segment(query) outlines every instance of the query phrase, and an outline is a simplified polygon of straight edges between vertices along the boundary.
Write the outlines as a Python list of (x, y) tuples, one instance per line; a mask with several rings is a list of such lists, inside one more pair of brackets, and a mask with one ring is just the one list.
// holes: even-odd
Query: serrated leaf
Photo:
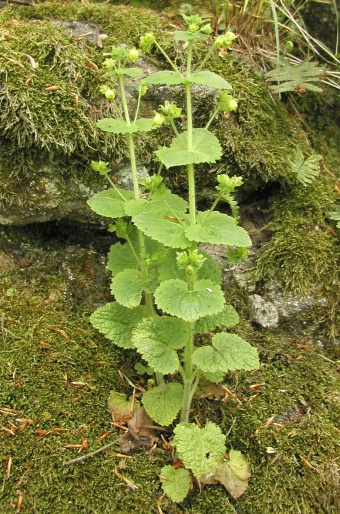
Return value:
[(187, 324), (180, 319), (164, 316), (162, 317), (154, 317), (145, 319), (137, 326), (133, 332), (132, 342), (142, 356), (154, 370), (165, 374), (169, 374), (173, 373), (179, 369), (180, 365), (179, 359), (176, 350), (184, 347), (189, 337)]
[(218, 465), (215, 472), (214, 478), (223, 485), (235, 500), (244, 494), (247, 489), (249, 480), (251, 475), (249, 463), (241, 453), (240, 451), (232, 450), (229, 453), (229, 460)]
[(212, 422), (208, 422), (205, 427), (200, 429), (196, 424), (182, 423), (178, 424), (174, 430), (174, 434), (173, 443), (176, 447), (179, 458), (183, 461), (184, 466), (192, 471), (199, 482), (201, 477), (214, 470), (219, 463), (223, 461), (223, 457), (226, 452), (225, 443), (225, 436), (219, 427)]
[(139, 406), (139, 402), (132, 397), (127, 399), (125, 394), (114, 391), (110, 391), (110, 394), (108, 400), (108, 408), (109, 412), (114, 412), (117, 419), (127, 416), (136, 411)]
[(201, 211), (197, 213), (196, 224), (186, 227), (185, 234), (190, 241), (205, 242), (212, 244), (216, 244), (231, 245), (243, 247), (250, 247), (252, 243), (248, 233), (241, 227), (236, 224), (236, 220), (232, 217), (219, 212)]
[(175, 469), (172, 465), (167, 465), (162, 468), (160, 474), (160, 478), (162, 486), (164, 493), (170, 497), (172, 501), (177, 502), (182, 502), (187, 495), (190, 489), (190, 475), (188, 470), (181, 468)]
[(207, 163), (213, 163), (220, 159), (222, 155), (222, 148), (217, 138), (211, 132), (201, 128), (193, 129), (193, 145), (192, 150), (188, 150), (188, 133), (184, 132), (173, 139), (170, 147), (161, 149), (155, 152), (163, 164), (168, 168), (190, 164)]
[(202, 317), (222, 311), (224, 303), (224, 294), (218, 285), (208, 280), (200, 280), (195, 282), (193, 290), (189, 290), (186, 282), (178, 279), (173, 279), (162, 282), (155, 292), (154, 296), (157, 307), (170, 315), (175, 316), (189, 322), (193, 322)]
[[(129, 243), (117, 243), (111, 246), (108, 255), (107, 267), (111, 270), (113, 277), (126, 269), (136, 269), (139, 265), (138, 257), (140, 256), (140, 244), (137, 230), (135, 227), (134, 230), (129, 236)], [(144, 244), (146, 253), (154, 257), (159, 255), (162, 260), (162, 255), (165, 251), (164, 246), (148, 237), (144, 235)]]
[(154, 387), (143, 394), (143, 404), (148, 415), (157, 423), (162, 426), (168, 426), (177, 416), (181, 408), (183, 395), (183, 386), (179, 383), (169, 383), (161, 386)]
[(208, 381), (213, 383), (215, 384), (219, 384), (223, 381), (225, 374), (225, 373), (217, 371), (213, 373), (211, 372), (202, 372), (202, 374)]
[(145, 78), (143, 81), (144, 84), (151, 84), (156, 85), (160, 84), (165, 85), (179, 85), (185, 83), (185, 78), (181, 74), (174, 71), (160, 71), (152, 74)]
[(111, 291), (118, 303), (128, 308), (133, 308), (138, 306), (141, 302), (143, 291), (151, 292), (157, 284), (156, 280), (150, 277), (145, 281), (140, 270), (136, 269), (125, 269), (125, 270), (117, 274), (113, 279), (111, 283)]
[(98, 214), (106, 217), (113, 218), (124, 217), (125, 215), (124, 204), (133, 197), (133, 192), (128, 190), (110, 188), (110, 189), (101, 191), (92, 196), (87, 202), (91, 209)]
[(126, 269), (136, 269), (139, 263), (129, 244), (127, 243), (123, 244), (117, 243), (111, 246), (108, 254), (108, 258), (107, 267), (111, 270), (113, 277)]
[(292, 167), (291, 169), (293, 173), (296, 173), (298, 179), (303, 185), (307, 185), (314, 181), (315, 178), (319, 175), (320, 169), (319, 161), (322, 159), (322, 156), (317, 154), (313, 154), (305, 159), (301, 150), (300, 147), (297, 147), (295, 153), (294, 159), (292, 163)]
[(231, 90), (232, 88), (230, 84), (222, 77), (214, 72), (208, 71), (201, 71), (194, 74), (191, 78), (191, 82), (213, 88), (224, 90)]
[(251, 370), (258, 369), (260, 364), (257, 350), (248, 343), (235, 334), (219, 333), (212, 336), (212, 346), (204, 346), (195, 350), (192, 357), (193, 363), (204, 372), (210, 372), (214, 373), (218, 371), (225, 373), (229, 371), (244, 370)]
[[(177, 257), (178, 249), (170, 249), (163, 261), (159, 273), (159, 280), (162, 282), (175, 278), (186, 280), (186, 270), (178, 268), (176, 257)], [(203, 263), (202, 267), (197, 271), (197, 280), (207, 279), (217, 284), (221, 284), (222, 278), (221, 269), (215, 260), (204, 251), (200, 250), (199, 254), (203, 255), (206, 259)]]
[(225, 305), (221, 311), (215, 314), (201, 318), (195, 324), (195, 333), (203, 334), (208, 333), (214, 330), (218, 327), (220, 328), (225, 327), (231, 327), (237, 325), (239, 322), (239, 316), (235, 309), (230, 305)]
[(125, 120), (120, 119), (108, 118), (104, 118), (96, 122), (97, 127), (101, 130), (105, 132), (120, 134), (124, 134), (137, 132), (140, 130), (136, 124), (127, 124)]
[(185, 228), (189, 222), (189, 216), (186, 212), (188, 206), (187, 202), (178, 196), (167, 191), (165, 194), (159, 195), (146, 202), (131, 205), (134, 210), (139, 212), (131, 218), (133, 222), (143, 233), (166, 246), (171, 246), (177, 248), (187, 248), (191, 244), (184, 234)]
[(144, 306), (140, 306), (135, 309), (129, 309), (115, 302), (110, 302), (99, 308), (90, 316), (90, 320), (93, 326), (120, 348), (133, 348), (132, 340), (132, 331), (137, 324), (141, 321), (146, 314), (146, 309)]

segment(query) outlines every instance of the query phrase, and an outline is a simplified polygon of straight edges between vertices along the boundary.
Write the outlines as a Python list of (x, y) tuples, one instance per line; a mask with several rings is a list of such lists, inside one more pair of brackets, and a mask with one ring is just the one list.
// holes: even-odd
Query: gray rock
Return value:
[(249, 297), (250, 301), (250, 319), (265, 328), (273, 329), (277, 327), (279, 322), (279, 315), (277, 310), (273, 303), (267, 301), (259, 295), (255, 294)]

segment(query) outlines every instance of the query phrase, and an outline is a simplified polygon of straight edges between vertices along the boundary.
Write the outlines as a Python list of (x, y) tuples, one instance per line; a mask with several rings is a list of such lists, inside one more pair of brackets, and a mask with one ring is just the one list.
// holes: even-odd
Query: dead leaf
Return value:
[(195, 392), (195, 399), (201, 399), (205, 398), (217, 400), (225, 396), (225, 391), (221, 385), (217, 385), (205, 379), (201, 379), (197, 388)]
[(139, 406), (139, 402), (132, 397), (127, 400), (125, 394), (119, 393), (115, 391), (110, 391), (108, 402), (108, 406), (109, 412), (114, 412), (115, 419), (120, 420), (127, 416), (131, 416), (135, 410), (136, 411)]
[(249, 480), (251, 475), (250, 472), (250, 466), (246, 458), (242, 455), (240, 451), (231, 450), (229, 456), (229, 460), (220, 464), (215, 471), (214, 478), (223, 485), (235, 500), (244, 494), (247, 489)]
[(120, 436), (121, 450), (126, 453), (132, 451), (145, 447), (149, 448), (153, 446), (156, 431), (155, 422), (148, 415), (143, 407), (139, 407), (136, 411), (132, 419), (128, 420), (128, 431)]

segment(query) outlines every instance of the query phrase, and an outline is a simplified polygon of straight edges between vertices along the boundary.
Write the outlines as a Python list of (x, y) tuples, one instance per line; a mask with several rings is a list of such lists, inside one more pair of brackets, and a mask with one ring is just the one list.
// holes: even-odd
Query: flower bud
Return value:
[(155, 112), (155, 114), (153, 118), (153, 124), (152, 122), (153, 127), (159, 127), (163, 125), (165, 121), (164, 116), (162, 114)]
[(207, 24), (205, 25), (201, 28), (201, 32), (205, 34), (210, 35), (212, 32), (212, 28), (210, 24)]
[(140, 86), (140, 95), (141, 97), (145, 96), (145, 93), (146, 95), (148, 89), (147, 84), (142, 83)]
[(226, 91), (224, 91), (220, 93), (219, 97), (218, 108), (222, 110), (227, 112), (236, 111), (238, 107), (237, 101)]
[(194, 33), (198, 31), (199, 29), (199, 25), (195, 23), (192, 23), (188, 25), (188, 31), (192, 33)]
[(289, 41), (286, 41), (285, 45), (285, 49), (288, 53), (292, 52), (292, 51), (294, 47), (294, 43), (292, 41), (288, 40)]
[(114, 59), (110, 58), (109, 59), (105, 59), (103, 63), (103, 67), (108, 71), (112, 71), (114, 69), (116, 61)]
[(150, 33), (147, 33), (143, 36), (141, 36), (140, 41), (140, 45), (142, 50), (146, 52), (149, 52), (155, 42), (155, 37), (153, 33), (149, 32)]
[(233, 42), (236, 38), (237, 37), (233, 32), (229, 31), (226, 34), (218, 36), (215, 40), (215, 44), (217, 48), (230, 48)]
[(106, 99), (108, 100), (112, 100), (114, 99), (116, 95), (114, 90), (110, 89), (106, 90), (104, 94)]
[(134, 62), (138, 59), (139, 55), (139, 53), (137, 49), (133, 48), (129, 50), (128, 55), (128, 59), (130, 62)]

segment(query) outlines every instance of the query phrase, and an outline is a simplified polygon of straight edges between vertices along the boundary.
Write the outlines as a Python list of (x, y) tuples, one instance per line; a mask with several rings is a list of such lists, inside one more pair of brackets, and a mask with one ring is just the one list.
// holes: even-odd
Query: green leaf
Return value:
[(168, 426), (177, 416), (181, 408), (183, 395), (183, 386), (179, 383), (169, 383), (161, 386), (157, 386), (144, 393), (142, 398), (143, 404), (148, 415), (157, 423), (162, 426)]
[(145, 319), (134, 329), (132, 341), (137, 350), (153, 369), (164, 374), (169, 374), (173, 373), (179, 369), (180, 365), (179, 359), (176, 350), (184, 347), (189, 337), (187, 324), (180, 319), (165, 316), (161, 317), (154, 317)]
[(141, 69), (134, 67), (132, 68), (122, 68), (115, 70), (115, 74), (117, 75), (124, 76), (128, 76), (132, 78), (138, 78), (142, 76), (142, 72)]
[(243, 247), (250, 247), (252, 243), (250, 237), (244, 229), (236, 224), (236, 220), (232, 217), (219, 212), (201, 211), (197, 213), (196, 224), (186, 228), (185, 233), (188, 239), (198, 242), (205, 242), (213, 244), (233, 245)]
[(185, 41), (200, 40), (200, 41), (208, 39), (209, 35), (203, 34), (199, 32), (194, 32), (194, 33), (186, 31), (175, 31), (174, 34), (174, 40), (177, 41)]
[(244, 494), (248, 487), (248, 483), (251, 475), (250, 472), (250, 465), (240, 451), (230, 450), (229, 455), (229, 460), (218, 465), (214, 475), (214, 478), (223, 485), (236, 501), (240, 496)]
[(306, 186), (314, 181), (315, 178), (319, 175), (320, 171), (320, 167), (319, 162), (322, 158), (322, 156), (317, 154), (313, 154), (305, 159), (302, 152), (299, 146), (296, 149), (294, 159), (292, 163), (292, 172), (296, 174), (298, 179), (302, 184)]
[(160, 474), (160, 479), (162, 484), (163, 492), (170, 497), (172, 501), (177, 502), (182, 502), (187, 495), (190, 489), (190, 475), (188, 470), (181, 468), (175, 469), (172, 465), (167, 465), (162, 468)]
[(143, 80), (143, 84), (151, 84), (156, 85), (160, 84), (165, 85), (179, 85), (185, 83), (185, 78), (181, 74), (174, 71), (160, 71), (150, 75)]
[(146, 307), (140, 306), (135, 309), (129, 309), (115, 302), (111, 302), (97, 309), (90, 317), (91, 324), (116, 345), (121, 348), (133, 348), (132, 340), (132, 331), (137, 324), (141, 321), (146, 314)]
[(111, 271), (114, 277), (115, 276), (126, 269), (135, 269), (139, 264), (136, 258), (136, 256), (133, 252), (129, 244), (127, 243), (123, 244), (117, 243), (111, 246), (108, 255), (108, 259), (107, 266)]
[(209, 131), (201, 128), (193, 129), (193, 146), (192, 150), (188, 151), (188, 132), (184, 132), (178, 136), (174, 138), (169, 148), (164, 148), (155, 152), (163, 164), (168, 168), (189, 164), (208, 163), (213, 163), (220, 159), (222, 155), (222, 148), (217, 138)]
[(225, 305), (222, 310), (222, 311), (212, 315), (204, 317), (198, 320), (195, 324), (195, 333), (203, 334), (208, 333), (214, 330), (218, 327), (220, 328), (225, 327), (233, 327), (239, 323), (239, 318), (238, 314), (234, 308), (230, 305)]
[(212, 373), (210, 372), (202, 372), (202, 374), (207, 380), (216, 384), (220, 384), (223, 380), (225, 375), (225, 373), (217, 371), (217, 372)]
[(258, 369), (260, 364), (257, 350), (248, 343), (235, 334), (220, 333), (214, 335), (212, 339), (212, 346), (204, 346), (195, 350), (192, 357), (193, 363), (204, 372), (214, 372), (219, 371), (225, 373), (229, 371), (244, 370), (248, 371)]
[(142, 133), (143, 132), (148, 132), (155, 129), (157, 127), (153, 126), (153, 119), (151, 118), (140, 118), (136, 120), (135, 125), (137, 126), (138, 130), (138, 132)]
[(223, 461), (223, 457), (226, 452), (225, 443), (225, 436), (219, 427), (212, 422), (208, 422), (205, 427), (200, 429), (196, 424), (182, 423), (178, 424), (174, 430), (174, 434), (173, 443), (176, 447), (177, 452), (185, 467), (191, 470), (199, 482), (200, 478), (208, 473), (213, 472), (219, 463)]
[(108, 118), (103, 118), (96, 123), (97, 126), (101, 131), (119, 134), (124, 134), (137, 132), (140, 130), (136, 124), (127, 124), (125, 120), (120, 119)]
[(189, 290), (186, 282), (178, 279), (173, 279), (162, 282), (155, 292), (154, 296), (157, 307), (170, 315), (175, 316), (189, 322), (193, 322), (202, 317), (216, 313), (222, 310), (224, 303), (224, 296), (219, 286), (211, 281), (207, 280), (200, 280), (195, 282), (193, 290)]
[[(176, 258), (177, 256), (178, 250), (174, 249), (170, 249), (162, 262), (158, 277), (159, 277), (160, 282), (176, 278), (186, 281), (186, 269), (179, 269)], [(206, 259), (203, 263), (202, 267), (197, 271), (197, 279), (207, 279), (219, 285), (222, 281), (221, 270), (216, 261), (205, 252), (200, 250), (199, 254), (203, 255)]]
[(194, 74), (191, 78), (191, 82), (213, 88), (224, 90), (231, 90), (232, 88), (230, 84), (222, 77), (214, 72), (208, 71), (201, 71)]
[(115, 188), (110, 188), (110, 189), (101, 191), (97, 193), (89, 199), (87, 203), (93, 211), (100, 215), (111, 218), (116, 218), (125, 216), (124, 204), (134, 196), (132, 191)]
[[(129, 243), (117, 243), (111, 246), (108, 255), (107, 267), (111, 270), (113, 276), (115, 276), (126, 269), (138, 269), (139, 263), (138, 258), (140, 255), (140, 244), (137, 230), (135, 227), (133, 231), (129, 236)], [(147, 257), (154, 258), (156, 262), (155, 265), (158, 261), (156, 257), (162, 260), (165, 250), (163, 245), (144, 235), (144, 244)], [(152, 262), (149, 267), (152, 268)]]
[[(186, 248), (191, 245), (188, 239), (184, 236), (184, 232), (189, 220), (189, 216), (186, 212), (188, 206), (187, 202), (178, 196), (166, 191), (164, 194), (153, 197), (150, 201), (131, 204), (132, 208), (135, 212), (140, 211), (131, 218), (133, 222), (143, 233), (166, 246), (171, 246), (177, 248)], [(131, 210), (129, 205), (129, 211)]]
[(143, 291), (146, 290), (150, 293), (157, 284), (156, 280), (151, 277), (146, 281), (143, 278), (141, 271), (137, 269), (126, 269), (115, 276), (112, 281), (111, 286), (111, 291), (118, 303), (128, 308), (133, 308), (138, 306), (141, 302)]

